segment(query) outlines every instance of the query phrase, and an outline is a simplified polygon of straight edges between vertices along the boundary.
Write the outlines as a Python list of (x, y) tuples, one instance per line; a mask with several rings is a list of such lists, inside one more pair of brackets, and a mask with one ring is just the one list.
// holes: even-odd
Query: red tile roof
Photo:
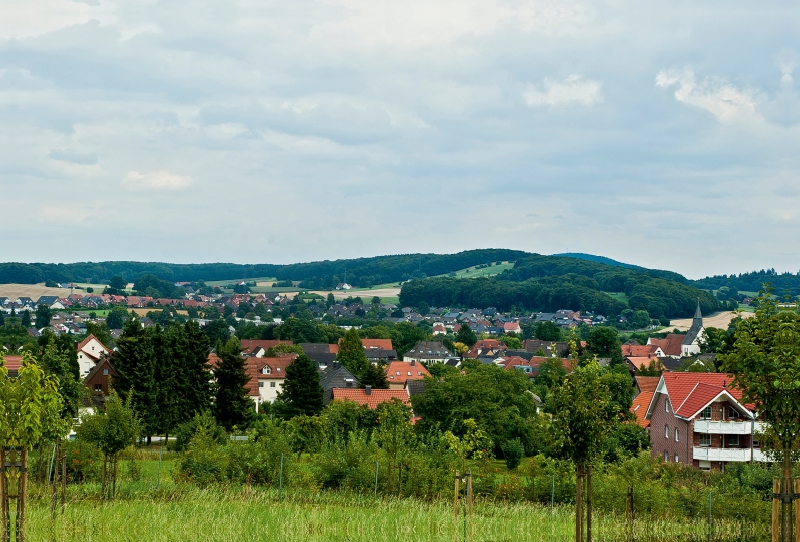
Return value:
[(664, 368), (657, 356), (636, 357), (638, 356), (627, 356), (625, 359), (633, 365), (635, 369), (642, 370), (648, 369), (651, 363), (652, 362), (657, 370), (664, 370)]
[(392, 361), (386, 366), (385, 371), (388, 379), (390, 383), (404, 383), (409, 380), (419, 380), (431, 376), (427, 369), (420, 363), (415, 363), (412, 367), (412, 362), (398, 361)]
[(365, 389), (350, 388), (332, 388), (332, 400), (346, 400), (353, 401), (362, 405), (367, 405), (370, 409), (375, 409), (378, 404), (389, 401), (393, 398), (398, 399), (408, 406), (409, 404), (408, 392), (404, 389), (372, 389), (370, 395), (367, 395)]
[[(255, 358), (251, 361), (256, 365), (259, 379), (281, 379), (285, 378), (286, 368), (294, 361), (298, 354), (291, 353), (277, 357), (265, 358)], [(266, 366), (270, 368), (270, 374), (265, 374), (263, 370)]]
[(636, 376), (635, 379), (638, 385), (641, 392), (655, 392), (659, 381), (660, 381), (660, 377), (654, 376)]
[(655, 344), (645, 345), (636, 345), (624, 344), (621, 346), (622, 352), (622, 356), (625, 357), (629, 356), (644, 357), (654, 355), (659, 345)]
[[(741, 401), (741, 390), (731, 387), (732, 377), (726, 374), (712, 373), (670, 372), (662, 375), (662, 379), (675, 413), (679, 416), (686, 418), (690, 418), (698, 414), (700, 410), (721, 393), (726, 392), (737, 402)], [(753, 405), (742, 405), (747, 409), (752, 411)]]
[(657, 338), (650, 338), (649, 340), (650, 346), (656, 346), (660, 347), (666, 356), (682, 356), (682, 343), (686, 335), (678, 334), (668, 334), (665, 338), (661, 339)]
[(652, 391), (641, 392), (633, 401), (631, 408), (631, 412), (633, 412), (636, 418), (636, 423), (645, 428), (649, 427), (651, 421), (645, 418), (649, 405), (654, 394)]

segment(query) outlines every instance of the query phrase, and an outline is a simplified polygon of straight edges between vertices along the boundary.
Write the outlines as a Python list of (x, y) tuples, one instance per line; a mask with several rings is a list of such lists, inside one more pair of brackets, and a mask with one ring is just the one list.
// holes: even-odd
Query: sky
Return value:
[(132, 1), (0, 0), (0, 261), (55, 262), (122, 260), (197, 262), (281, 263), (416, 252), (450, 253), (473, 248), (511, 248), (540, 253), (586, 252), (644, 266), (677, 271), (691, 278), (766, 268), (800, 271), (800, 101), (794, 80), (800, 72), (800, 4), (793, 2), (696, 1), (452, 0)]

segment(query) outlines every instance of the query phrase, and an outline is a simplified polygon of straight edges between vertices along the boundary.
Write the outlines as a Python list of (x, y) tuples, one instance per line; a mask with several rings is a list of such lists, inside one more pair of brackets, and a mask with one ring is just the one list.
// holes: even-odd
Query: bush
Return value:
[(67, 456), (67, 476), (70, 483), (79, 483), (99, 481), (102, 468), (102, 454), (97, 446), (84, 440), (71, 440), (64, 443)]
[(505, 461), (507, 468), (513, 470), (517, 468), (524, 456), (524, 447), (519, 438), (507, 440), (502, 447)]
[(227, 440), (227, 435), (224, 429), (216, 423), (215, 418), (208, 412), (195, 415), (194, 418), (178, 426), (175, 432), (175, 439), (174, 444), (167, 443), (174, 451), (182, 451), (186, 450), (190, 442), (194, 437), (200, 428), (204, 428), (214, 441), (220, 443), (225, 443)]

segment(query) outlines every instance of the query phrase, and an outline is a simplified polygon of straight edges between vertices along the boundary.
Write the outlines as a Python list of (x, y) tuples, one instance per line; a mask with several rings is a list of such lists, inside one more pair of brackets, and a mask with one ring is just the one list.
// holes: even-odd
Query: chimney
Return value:
[(416, 362), (417, 361), (412, 359), (411, 364), (412, 367), (414, 367)]
[(365, 388), (365, 393), (367, 396), (371, 395), (372, 387), (371, 385), (366, 385)]

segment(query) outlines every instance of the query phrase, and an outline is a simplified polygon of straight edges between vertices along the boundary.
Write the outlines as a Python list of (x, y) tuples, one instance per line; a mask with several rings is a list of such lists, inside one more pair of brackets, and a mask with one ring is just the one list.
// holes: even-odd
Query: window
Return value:
[(271, 374), (271, 368), (267, 366), (264, 369), (264, 374)]
[(674, 432), (675, 437), (675, 441), (678, 442), (679, 440), (679, 430), (676, 426), (675, 430), (675, 434)]
[(728, 435), (727, 444), (730, 446), (739, 446), (739, 435)]
[(759, 448), (760, 446), (760, 441), (756, 439), (753, 439), (753, 447), (755, 448)]
[(700, 446), (703, 447), (707, 447), (711, 446), (711, 435), (709, 434), (700, 434)]
[(734, 407), (730, 406), (728, 408), (728, 417), (731, 419), (737, 419), (740, 417), (740, 413)]
[(96, 392), (102, 392), (102, 384), (95, 384), (94, 388)]
[(107, 375), (109, 374), (108, 369), (103, 369), (103, 375)]
[(704, 420), (710, 420), (712, 416), (711, 412), (711, 408), (710, 406), (705, 408), (701, 411), (700, 418)]
[(258, 382), (259, 388), (263, 388), (264, 387), (264, 383), (263, 382), (259, 382), (259, 384)]
[(676, 454), (674, 457), (674, 461), (675, 463), (679, 463), (679, 456)]
[(665, 425), (665, 430), (664, 432), (665, 438), (669, 438), (669, 427)]
[(274, 382), (270, 382), (270, 386), (271, 388), (275, 388), (276, 387), (276, 383)]
[(669, 412), (669, 402), (668, 400), (669, 399), (665, 400), (665, 412)]
[(664, 461), (667, 462), (669, 461), (669, 453), (668, 451), (664, 451)]

